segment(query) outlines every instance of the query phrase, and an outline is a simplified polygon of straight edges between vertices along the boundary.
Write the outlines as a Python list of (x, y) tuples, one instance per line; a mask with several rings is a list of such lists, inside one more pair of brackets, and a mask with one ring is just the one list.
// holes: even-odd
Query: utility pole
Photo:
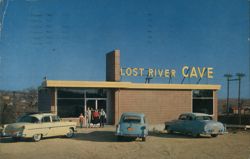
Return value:
[(238, 78), (239, 83), (238, 88), (238, 109), (239, 121), (239, 125), (241, 125), (241, 105), (240, 96), (241, 82), (241, 78), (245, 76), (245, 74), (241, 73), (236, 73), (236, 75)]
[(229, 83), (232, 76), (229, 72), (228, 74), (224, 74), (224, 77), (228, 78), (227, 79), (227, 115), (229, 115), (229, 88), (230, 90)]

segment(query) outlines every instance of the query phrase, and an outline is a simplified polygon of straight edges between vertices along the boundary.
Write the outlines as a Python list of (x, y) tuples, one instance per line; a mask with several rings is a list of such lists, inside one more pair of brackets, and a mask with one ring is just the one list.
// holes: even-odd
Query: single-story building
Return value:
[(38, 107), (38, 111), (50, 111), (58, 115), (63, 118), (78, 118), (79, 114), (81, 113), (85, 114), (87, 108), (95, 109), (99, 109), (103, 108), (107, 114), (107, 124), (116, 124), (119, 120), (120, 115), (124, 112), (140, 112), (145, 113), (150, 124), (161, 124), (167, 121), (177, 118), (180, 113), (189, 112), (200, 112), (210, 114), (217, 120), (217, 110), (218, 104), (217, 92), (220, 88), (220, 85), (198, 84), (161, 84), (143, 83), (121, 82), (120, 50), (114, 50), (106, 55), (106, 81), (74, 81), (52, 80), (47, 80), (43, 81), (41, 89), (39, 90)]

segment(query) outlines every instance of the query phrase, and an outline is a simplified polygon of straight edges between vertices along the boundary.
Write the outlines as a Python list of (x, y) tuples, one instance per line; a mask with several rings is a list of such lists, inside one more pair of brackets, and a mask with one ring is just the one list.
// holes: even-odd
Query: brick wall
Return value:
[(120, 81), (120, 52), (119, 50), (115, 50), (111, 52), (106, 54), (106, 81)]
[(128, 90), (120, 89), (122, 90), (117, 90), (115, 96), (116, 96), (115, 115), (116, 113), (115, 122), (117, 123), (121, 114), (124, 112), (140, 112), (145, 113), (150, 124), (159, 124), (169, 120), (176, 119), (180, 113), (187, 112), (192, 112), (192, 94), (190, 90)]
[(38, 111), (43, 112), (50, 112), (51, 110), (51, 93), (50, 89), (40, 89), (38, 92)]

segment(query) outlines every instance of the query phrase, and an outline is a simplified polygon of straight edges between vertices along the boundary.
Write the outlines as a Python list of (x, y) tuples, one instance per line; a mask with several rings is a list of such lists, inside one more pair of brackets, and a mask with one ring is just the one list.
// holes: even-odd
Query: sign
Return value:
[[(157, 77), (164, 78), (175, 78), (177, 73), (175, 69), (170, 69), (152, 68), (147, 68), (147, 69), (139, 67), (131, 68), (133, 67), (128, 67), (126, 68), (121, 68), (121, 76), (127, 76), (140, 77), (145, 76), (153, 78)], [(182, 76), (186, 78), (207, 78), (212, 79), (213, 77), (213, 68), (211, 67), (197, 67), (191, 66), (193, 67), (187, 66), (183, 66), (180, 73), (181, 73)]]

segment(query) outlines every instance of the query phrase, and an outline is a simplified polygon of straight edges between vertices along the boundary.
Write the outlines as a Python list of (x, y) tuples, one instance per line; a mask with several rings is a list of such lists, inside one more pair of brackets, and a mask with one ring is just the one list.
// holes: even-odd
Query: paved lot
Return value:
[(207, 137), (195, 138), (178, 134), (172, 135), (164, 133), (151, 133), (146, 142), (141, 142), (140, 140), (134, 141), (117, 142), (114, 133), (115, 127), (107, 127), (104, 128), (78, 129), (78, 132), (75, 137), (70, 139), (64, 138), (50, 138), (44, 139), (39, 142), (34, 142), (23, 140), (19, 142), (14, 142), (9, 138), (1, 138), (0, 149), (0, 159), (35, 159), (33, 158), (45, 159), (55, 158), (62, 159), (106, 159), (115, 159), (119, 158), (126, 159), (142, 158), (151, 159), (195, 159), (250, 159), (250, 132), (243, 131), (234, 133), (232, 132), (228, 134), (214, 138)]

